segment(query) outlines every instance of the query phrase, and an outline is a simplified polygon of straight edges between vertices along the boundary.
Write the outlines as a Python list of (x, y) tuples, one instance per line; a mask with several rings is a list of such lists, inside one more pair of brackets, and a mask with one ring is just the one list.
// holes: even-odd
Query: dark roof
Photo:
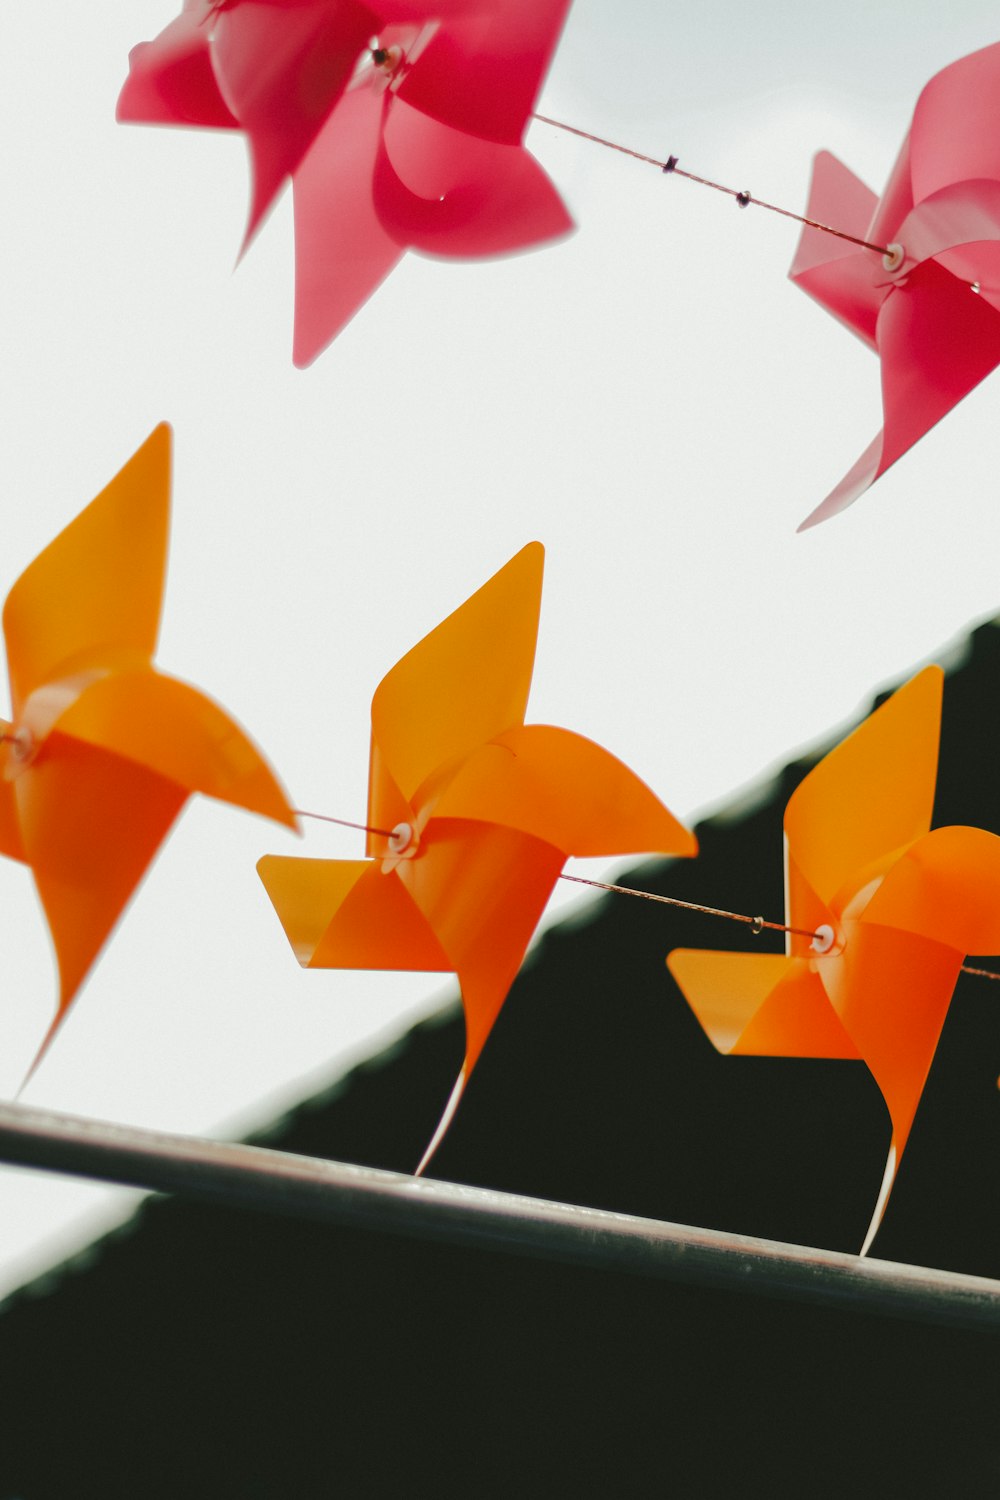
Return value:
[[(1000, 1474), (1000, 1352), (991, 1338), (715, 1291), (703, 1291), (159, 1199), (143, 1206), (129, 1233), (109, 1237), (86, 1268), (63, 1275), (47, 1295), (17, 1295), (0, 1315), (0, 1500), (234, 1496), (609, 1494), (925, 1495), (994, 1493)], [(663, 961), (671, 946), (747, 947), (745, 928), (623, 897), (605, 897), (545, 932), (519, 976), (432, 1171), (441, 1178), (807, 1244), (856, 1251), (874, 1205), (888, 1145), (889, 1121), (879, 1093), (861, 1063), (720, 1058), (671, 983)], [(962, 976), (875, 1254), (1000, 1277), (1000, 995), (990, 982)], [(457, 1007), (274, 1125), (267, 1142), (291, 1150), (410, 1172), (429, 1136), (462, 1060), (462, 1023)], [(630, 878), (647, 888), (740, 911), (782, 911), (781, 810), (814, 757), (800, 760), (699, 829), (699, 860), (645, 865)], [(1000, 629), (981, 626), (947, 679), (936, 821), (1000, 829), (995, 699), (1000, 685)]]

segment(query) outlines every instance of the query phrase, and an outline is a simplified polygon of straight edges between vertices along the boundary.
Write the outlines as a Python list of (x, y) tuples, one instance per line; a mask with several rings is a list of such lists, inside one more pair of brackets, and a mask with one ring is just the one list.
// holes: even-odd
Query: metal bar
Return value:
[(595, 1268), (804, 1301), (868, 1313), (988, 1331), (1000, 1331), (1000, 1281), (888, 1262), (524, 1197), (237, 1144), (158, 1133), (0, 1103), (0, 1160), (15, 1165), (82, 1176), (159, 1192), (176, 1193), (214, 1203), (318, 1220), (341, 1226), (435, 1240)]

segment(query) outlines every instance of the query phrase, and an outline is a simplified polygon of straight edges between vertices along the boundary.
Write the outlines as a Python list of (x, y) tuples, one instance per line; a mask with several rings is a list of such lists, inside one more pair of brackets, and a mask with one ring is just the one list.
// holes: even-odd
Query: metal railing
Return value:
[(989, 1331), (1000, 1331), (1000, 1281), (786, 1244), (295, 1155), (258, 1147), (143, 1130), (0, 1103), (0, 1161), (233, 1206), (317, 1220), (344, 1227), (426, 1239), (613, 1271), (834, 1306), (842, 1309)]

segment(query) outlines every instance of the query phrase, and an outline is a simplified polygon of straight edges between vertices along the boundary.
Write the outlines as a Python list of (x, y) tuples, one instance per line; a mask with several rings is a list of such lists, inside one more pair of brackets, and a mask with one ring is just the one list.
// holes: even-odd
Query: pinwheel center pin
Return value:
[(388, 849), (389, 853), (396, 856), (411, 855), (417, 851), (418, 837), (414, 828), (409, 822), (401, 821), (395, 825), (388, 836)]
[(906, 258), (906, 252), (904, 246), (898, 242), (892, 242), (887, 246), (882, 258), (882, 263), (885, 270), (891, 273), (900, 270)]
[(28, 726), (21, 725), (1, 737), (10, 747), (5, 770), (7, 779), (11, 779), (25, 769), (35, 758), (40, 747), (39, 742)]
[(835, 934), (833, 928), (828, 924), (819, 924), (810, 945), (811, 950), (820, 955), (827, 954), (833, 949), (835, 941)]

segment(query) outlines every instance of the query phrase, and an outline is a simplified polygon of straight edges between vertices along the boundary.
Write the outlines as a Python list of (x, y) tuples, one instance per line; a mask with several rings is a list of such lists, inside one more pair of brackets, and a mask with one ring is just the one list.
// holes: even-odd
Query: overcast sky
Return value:
[[(794, 529), (860, 455), (881, 425), (877, 359), (786, 281), (796, 226), (537, 124), (528, 141), (562, 192), (579, 227), (571, 240), (512, 260), (469, 265), (410, 256), (311, 370), (291, 367), (292, 221), (286, 196), (235, 273), (249, 180), (240, 138), (115, 125), (113, 113), (130, 46), (159, 32), (180, 0), (105, 0), (101, 7), (6, 5), (0, 25), (3, 221), (0, 237), (0, 479), (4, 509), (0, 596), (50, 538), (100, 490), (161, 419), (175, 426), (173, 542), (158, 662), (230, 708), (271, 757), (295, 804), (353, 819), (365, 814), (370, 694), (395, 660), (533, 537), (547, 545), (547, 576), (530, 717), (590, 735), (638, 771), (677, 814), (691, 818), (857, 712), (878, 684), (900, 676), (1000, 605), (997, 384), (992, 376), (848, 513), (800, 537)], [(191, 802), (24, 1097), (30, 1104), (169, 1130), (229, 1133), (265, 1119), (455, 992), (447, 977), (300, 972), (253, 871), (264, 851), (361, 857), (362, 835), (310, 826), (303, 839), (201, 798)], [(794, 209), (804, 208), (812, 152), (826, 146), (880, 191), (924, 81), (954, 58), (998, 39), (983, 0), (844, 0), (837, 6), (577, 0), (539, 106), (546, 113)], [(0, 865), (4, 977), (0, 1025), (0, 1095), (13, 1096), (55, 1009), (55, 979), (48, 938), (26, 869)], [(0, 1293), (126, 1199), (107, 1190), (9, 1171), (0, 1173)], [(577, 861), (582, 874), (616, 867)]]

